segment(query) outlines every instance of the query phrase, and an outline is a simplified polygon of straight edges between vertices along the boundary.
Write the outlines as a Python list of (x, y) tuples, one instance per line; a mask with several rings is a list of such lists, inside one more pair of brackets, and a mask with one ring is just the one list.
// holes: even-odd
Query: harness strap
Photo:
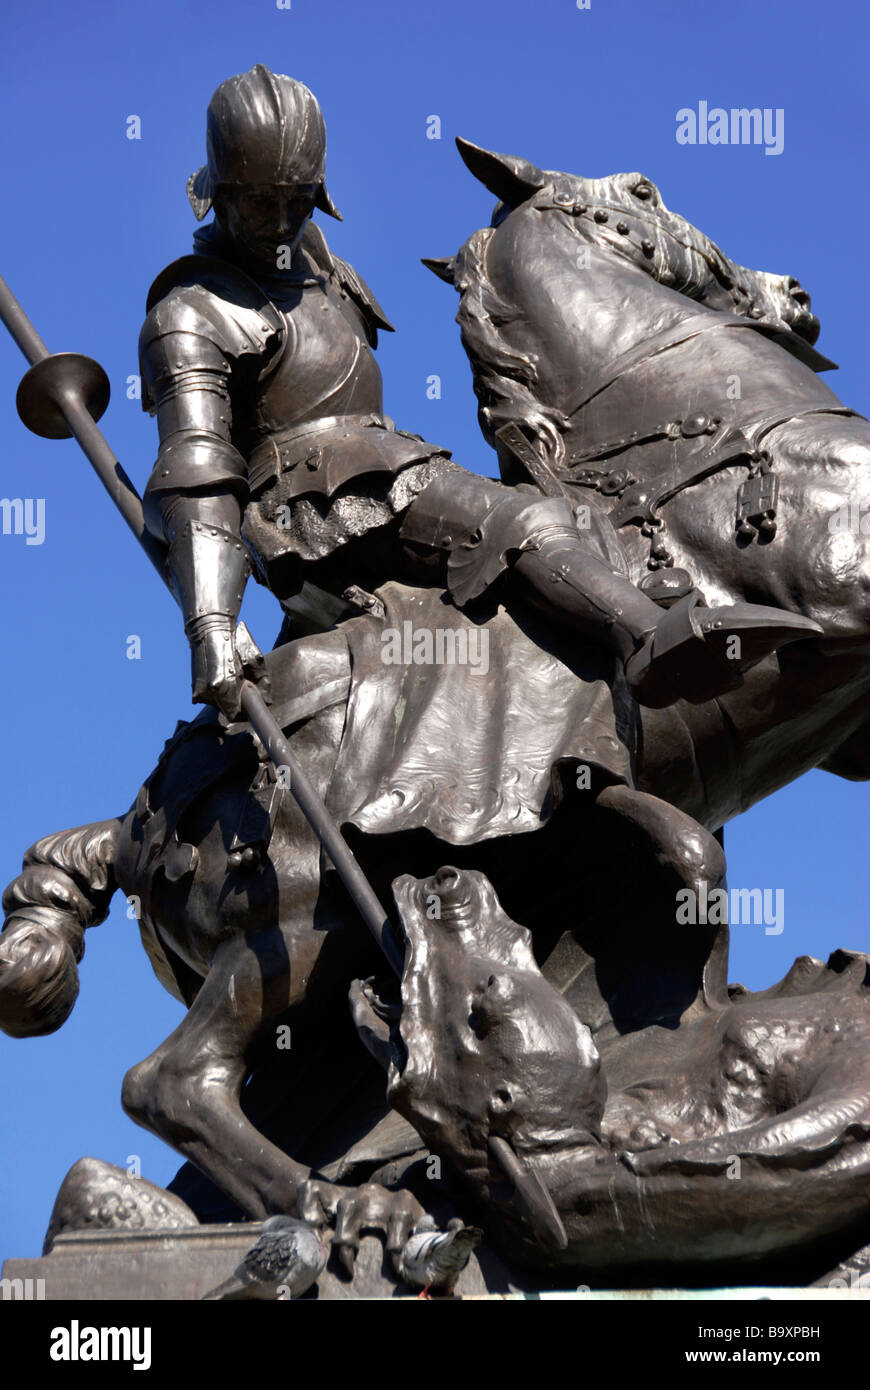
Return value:
[(575, 415), (598, 394), (635, 368), (658, 354), (711, 330), (722, 327), (747, 328), (772, 334), (781, 334), (782, 327), (763, 320), (751, 320), (736, 314), (726, 314), (706, 309), (662, 330), (626, 351), (609, 364), (590, 384), (586, 383), (576, 395), (568, 400), (563, 413), (570, 418)]
[(845, 407), (834, 407), (827, 403), (796, 410), (790, 408), (776, 415), (769, 414), (733, 427), (729, 426), (709, 446), (694, 450), (656, 480), (639, 482), (625, 489), (622, 497), (609, 514), (610, 522), (617, 528), (631, 522), (640, 523), (654, 521), (658, 508), (680, 492), (740, 459), (751, 461), (758, 456), (758, 443), (763, 436), (779, 425), (791, 420), (819, 414), (855, 416), (859, 413)]

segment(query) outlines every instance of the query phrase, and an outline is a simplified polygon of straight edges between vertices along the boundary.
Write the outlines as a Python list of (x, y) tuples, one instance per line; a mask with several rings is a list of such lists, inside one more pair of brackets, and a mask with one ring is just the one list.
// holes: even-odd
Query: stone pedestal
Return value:
[[(58, 1235), (48, 1256), (5, 1260), (0, 1300), (91, 1301), (197, 1301), (231, 1275), (260, 1232), (259, 1223), (194, 1226), (183, 1230), (77, 1231)], [(586, 1287), (533, 1293), (534, 1280), (523, 1289), (509, 1277), (496, 1258), (484, 1249), (474, 1255), (458, 1281), (456, 1293), (465, 1298), (577, 1299), (582, 1301), (643, 1300), (813, 1300), (870, 1299), (870, 1248), (864, 1250), (808, 1289), (770, 1286), (697, 1289), (590, 1289)], [(329, 1300), (416, 1297), (419, 1291), (397, 1281), (381, 1240), (373, 1235), (362, 1239), (352, 1282), (333, 1272), (334, 1259), (307, 1297)]]
[[(5, 1282), (0, 1297), (72, 1301), (159, 1301), (198, 1300), (230, 1276), (259, 1235), (259, 1223), (221, 1225), (203, 1225), (184, 1230), (123, 1232), (109, 1231), (82, 1231), (58, 1235), (48, 1256), (5, 1260), (1, 1274)], [(318, 1299), (388, 1298), (414, 1295), (418, 1292), (396, 1281), (381, 1240), (372, 1235), (362, 1239), (352, 1282), (326, 1270), (317, 1282)], [(465, 1296), (514, 1291), (500, 1269), (487, 1270), (486, 1280), (474, 1256), (458, 1283), (457, 1292)]]

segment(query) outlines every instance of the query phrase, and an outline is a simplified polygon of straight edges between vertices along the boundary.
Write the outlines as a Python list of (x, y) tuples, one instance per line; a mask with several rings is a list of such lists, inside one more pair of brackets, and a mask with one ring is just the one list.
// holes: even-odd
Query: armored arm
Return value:
[(237, 713), (241, 674), (232, 639), (250, 567), (239, 529), (247, 495), (246, 462), (231, 442), (230, 378), (233, 365), (226, 336), (204, 290), (187, 289), (158, 303), (147, 316), (139, 342), (144, 400), (157, 415), (160, 440), (158, 457), (144, 494), (145, 516), (150, 530), (169, 544), (167, 566), (171, 584), (180, 604), (191, 649), (193, 701), (215, 703), (231, 717)]

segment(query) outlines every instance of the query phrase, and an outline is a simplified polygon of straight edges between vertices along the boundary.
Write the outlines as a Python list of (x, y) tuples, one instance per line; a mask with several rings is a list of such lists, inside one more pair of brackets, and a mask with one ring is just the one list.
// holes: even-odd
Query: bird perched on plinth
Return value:
[(288, 1216), (277, 1215), (267, 1218), (263, 1223), (259, 1237), (230, 1277), (204, 1296), (204, 1300), (276, 1300), (297, 1298), (311, 1287), (326, 1265), (328, 1252), (314, 1228), (305, 1222)]
[(451, 1295), (457, 1279), (469, 1261), (472, 1251), (483, 1238), (483, 1231), (476, 1227), (466, 1227), (458, 1217), (450, 1221), (446, 1231), (439, 1231), (432, 1217), (427, 1214), (420, 1219), (402, 1250), (400, 1265), (402, 1276), (407, 1283), (423, 1288), (419, 1298), (428, 1298), (430, 1289), (434, 1288)]

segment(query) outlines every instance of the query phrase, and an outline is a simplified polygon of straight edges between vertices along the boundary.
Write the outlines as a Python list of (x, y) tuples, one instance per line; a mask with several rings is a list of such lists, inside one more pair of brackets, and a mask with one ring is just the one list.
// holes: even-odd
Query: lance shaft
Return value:
[[(50, 400), (42, 403), (48, 407), (43, 419), (55, 420), (59, 414), (68, 428), (60, 433), (56, 426), (50, 437), (70, 435), (76, 439), (125, 521), (160, 575), (164, 578), (165, 547), (146, 529), (141, 500), (133, 483), (115, 456), (83, 400), (84, 391), (91, 381), (103, 386), (106, 405), (108, 401), (108, 383), (99, 365), (77, 354), (51, 354), (49, 350), (4, 280), (0, 277), (0, 318), (30, 365), (38, 370), (24, 378), (50, 392)], [(24, 418), (28, 427), (33, 429), (36, 420)]]
[[(4, 280), (0, 279), (0, 318), (31, 367), (19, 387), (18, 408), (24, 423), (36, 433), (50, 437), (74, 436), (121, 514), (171, 592), (165, 567), (166, 547), (146, 528), (141, 498), (95, 422), (108, 402), (108, 381), (101, 367), (91, 359), (73, 353), (51, 354)], [(290, 791), (323, 846), (351, 898), (394, 971), (402, 974), (402, 959), (393, 938), (389, 919), (346, 841), (253, 682), (245, 680), (240, 695), (242, 710), (277, 768), (290, 770)]]

